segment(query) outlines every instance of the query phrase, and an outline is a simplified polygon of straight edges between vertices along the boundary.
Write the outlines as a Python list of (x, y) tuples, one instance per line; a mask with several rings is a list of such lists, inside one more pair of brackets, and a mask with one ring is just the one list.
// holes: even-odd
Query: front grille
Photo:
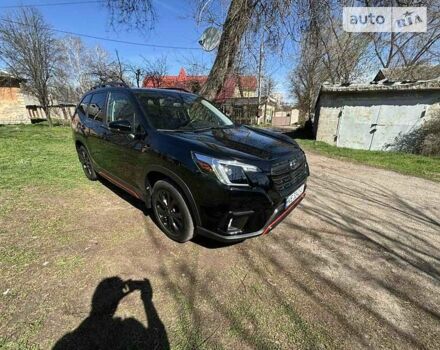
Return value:
[(305, 181), (308, 175), (308, 170), (306, 162), (304, 156), (294, 160), (299, 163), (292, 168), (291, 164), (292, 160), (288, 160), (274, 165), (271, 170), (271, 177), (274, 189), (278, 192), (283, 196), (285, 196), (294, 191), (299, 185)]

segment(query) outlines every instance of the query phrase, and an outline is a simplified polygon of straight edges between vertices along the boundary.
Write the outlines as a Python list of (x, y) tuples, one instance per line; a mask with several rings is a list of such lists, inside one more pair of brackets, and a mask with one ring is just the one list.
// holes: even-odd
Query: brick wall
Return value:
[(20, 88), (16, 87), (0, 87), (0, 124), (21, 124), (19, 123), (30, 124), (30, 119), (28, 113), (25, 106), (25, 96), (21, 93)]

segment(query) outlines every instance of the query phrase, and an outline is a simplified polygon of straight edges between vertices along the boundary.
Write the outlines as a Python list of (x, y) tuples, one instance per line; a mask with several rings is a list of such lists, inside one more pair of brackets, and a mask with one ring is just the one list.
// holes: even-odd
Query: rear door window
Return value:
[(107, 94), (106, 92), (100, 92), (102, 93), (97, 93), (93, 94), (92, 98), (89, 105), (88, 106), (88, 113), (87, 113), (89, 118), (99, 121), (103, 122), (105, 115), (105, 106)]

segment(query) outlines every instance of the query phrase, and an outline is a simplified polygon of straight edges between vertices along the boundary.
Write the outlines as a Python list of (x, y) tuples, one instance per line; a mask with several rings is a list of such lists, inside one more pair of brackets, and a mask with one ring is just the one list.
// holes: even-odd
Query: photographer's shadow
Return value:
[[(152, 301), (152, 289), (148, 280), (136, 281), (129, 280), (125, 281), (118, 277), (113, 277), (102, 280), (93, 294), (91, 309), (89, 316), (73, 331), (64, 335), (55, 345), (53, 349), (58, 350), (67, 349), (169, 349), (169, 343), (164, 325), (159, 317)], [(135, 290), (139, 290), (148, 322), (148, 328), (134, 318), (122, 319), (114, 315), (121, 300)]]

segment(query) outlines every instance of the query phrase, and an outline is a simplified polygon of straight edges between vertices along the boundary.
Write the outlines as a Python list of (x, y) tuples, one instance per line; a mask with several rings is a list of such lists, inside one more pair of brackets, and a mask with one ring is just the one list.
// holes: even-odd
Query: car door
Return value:
[[(107, 146), (111, 159), (108, 170), (113, 175), (138, 190), (143, 182), (140, 178), (143, 174), (142, 170), (143, 164), (143, 159), (145, 156), (145, 131), (141, 121), (141, 114), (137, 107), (135, 102), (129, 94), (122, 91), (111, 91), (109, 94), (107, 108), (107, 124), (109, 132), (106, 137)], [(130, 124), (130, 130), (119, 129), (113, 125), (127, 120)]]
[(100, 168), (106, 168), (106, 150), (103, 141), (108, 131), (105, 125), (105, 117), (107, 92), (101, 91), (93, 94), (87, 108), (87, 119), (88, 129), (87, 144), (89, 152), (95, 164)]

